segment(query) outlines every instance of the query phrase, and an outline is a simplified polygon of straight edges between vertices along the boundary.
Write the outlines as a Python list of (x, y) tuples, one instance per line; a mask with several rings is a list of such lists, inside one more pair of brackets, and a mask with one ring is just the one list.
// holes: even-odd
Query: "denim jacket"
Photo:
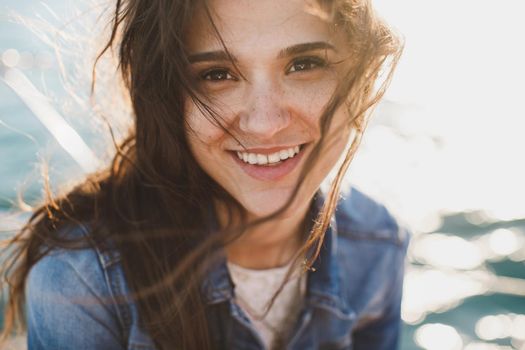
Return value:
[[(388, 350), (397, 349), (400, 329), (400, 308), (405, 254), (408, 242), (408, 232), (400, 227), (385, 208), (353, 188), (346, 199), (340, 200), (320, 254), (314, 265), (315, 271), (308, 271), (306, 293), (302, 308), (285, 349), (343, 349)], [(52, 349), (92, 349), (97, 350), (116, 349), (155, 349), (150, 337), (140, 328), (137, 306), (128, 299), (122, 300), (129, 292), (118, 253), (95, 247), (76, 251), (56, 250), (46, 256), (33, 267), (28, 278), (26, 291), (27, 305), (28, 343), (29, 350)], [(203, 285), (204, 299), (209, 306), (210, 335), (217, 349), (263, 349), (262, 341), (247, 316), (234, 300), (234, 290), (225, 261), (214, 267)], [(73, 229), (87, 235), (85, 227), (78, 226)]]

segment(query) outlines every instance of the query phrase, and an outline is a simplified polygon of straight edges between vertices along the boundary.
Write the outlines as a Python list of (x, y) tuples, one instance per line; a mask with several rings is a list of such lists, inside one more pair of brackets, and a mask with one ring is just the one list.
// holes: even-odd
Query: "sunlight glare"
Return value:
[(502, 256), (506, 256), (511, 254), (515, 252), (519, 248), (523, 247), (523, 237), (519, 237), (515, 232), (509, 229), (505, 229), (501, 228), (494, 231), (490, 234), (489, 239), (489, 244), (492, 251), (497, 255)]
[(475, 326), (475, 331), (478, 337), (481, 339), (490, 341), (507, 338), (511, 337), (515, 343), (525, 343), (525, 315), (507, 314), (500, 314), (498, 315), (491, 315), (485, 316), (478, 320)]
[(8, 69), (3, 77), (7, 85), (11, 87), (54, 137), (63, 148), (82, 168), (87, 173), (94, 171), (101, 165), (100, 161), (90, 148), (79, 135), (56, 110), (50, 103), (47, 97), (41, 93), (21, 71), (15, 68)]
[(437, 323), (435, 324), (425, 324), (417, 329), (415, 335), (415, 340), (418, 345), (427, 350), (461, 350), (463, 343), (461, 337), (455, 328), (447, 325)]
[(20, 58), (20, 53), (15, 49), (8, 49), (4, 51), (0, 57), (0, 63), (1, 63), (7, 67), (10, 68), (16, 67), (19, 62)]
[(437, 267), (467, 270), (474, 269), (480, 266), (484, 261), (479, 249), (476, 245), (462, 238), (455, 236), (436, 233), (432, 233), (421, 238), (414, 242), (412, 252), (414, 257), (419, 261)]
[(477, 322), (475, 327), (475, 331), (479, 338), (485, 340), (494, 340), (509, 337), (511, 332), (512, 322), (508, 316), (504, 315), (489, 315), (482, 318)]
[[(523, 101), (523, 82), (525, 78), (525, 46), (520, 44), (525, 28), (523, 18), (523, 0), (505, 0), (503, 6), (496, 6), (491, 0), (445, 0), (438, 2), (423, 2), (416, 0), (376, 0), (375, 5), (382, 17), (405, 37), (405, 49), (392, 83), (385, 96), (392, 109), (377, 109), (399, 133), (395, 135), (405, 143), (398, 142), (380, 157), (368, 173), (359, 175), (359, 180), (364, 182), (372, 175), (375, 184), (367, 184), (365, 189), (376, 188), (379, 194), (394, 183), (397, 190), (396, 206), (408, 222), (416, 222), (416, 228), (425, 228), (418, 219), (439, 211), (443, 214), (482, 211), (484, 217), (470, 217), (475, 222), (507, 221), (525, 218), (525, 206), (515, 204), (525, 197), (525, 162), (520, 161), (520, 150), (525, 149), (525, 105)], [(384, 149), (373, 151), (362, 157), (363, 166)], [(384, 142), (380, 137), (369, 142), (369, 150)], [(375, 179), (386, 173), (390, 174), (385, 180)], [(390, 134), (388, 143), (394, 138)]]
[(404, 283), (402, 307), (402, 317), (405, 322), (409, 324), (416, 324), (424, 320), (427, 314), (434, 312), (444, 312), (456, 306), (464, 300), (469, 297), (483, 294), (488, 291), (488, 282), (492, 280), (491, 276), (485, 272), (481, 271), (474, 271), (470, 272), (442, 270), (411, 266), (407, 270)]

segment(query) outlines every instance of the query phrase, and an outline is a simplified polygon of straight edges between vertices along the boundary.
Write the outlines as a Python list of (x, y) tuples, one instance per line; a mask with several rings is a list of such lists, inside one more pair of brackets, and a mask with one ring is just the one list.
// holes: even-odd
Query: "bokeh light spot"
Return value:
[(427, 324), (418, 328), (415, 335), (415, 340), (418, 345), (427, 350), (461, 350), (463, 346), (463, 342), (459, 334), (456, 329), (450, 326), (442, 324)]
[(476, 245), (460, 237), (434, 233), (423, 237), (417, 241), (412, 252), (417, 260), (437, 267), (442, 267), (467, 270), (473, 269), (481, 265), (484, 261), (483, 256)]
[(490, 234), (489, 239), (489, 244), (492, 251), (498, 255), (502, 256), (506, 256), (511, 254), (516, 251), (519, 247), (519, 242), (516, 233), (508, 229), (497, 229)]
[(1, 61), (6, 67), (11, 68), (16, 67), (20, 59), (20, 53), (15, 49), (7, 49), (9, 50), (4, 51), (2, 55), (1, 56)]

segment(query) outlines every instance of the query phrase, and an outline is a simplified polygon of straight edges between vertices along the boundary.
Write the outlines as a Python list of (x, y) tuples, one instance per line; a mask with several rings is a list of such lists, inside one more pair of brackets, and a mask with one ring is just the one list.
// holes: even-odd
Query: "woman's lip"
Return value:
[(306, 145), (302, 145), (299, 153), (292, 158), (289, 158), (274, 165), (255, 165), (249, 164), (238, 158), (236, 152), (229, 152), (233, 159), (246, 174), (255, 179), (263, 181), (277, 181), (284, 177), (293, 171), (302, 158), (305, 152)]

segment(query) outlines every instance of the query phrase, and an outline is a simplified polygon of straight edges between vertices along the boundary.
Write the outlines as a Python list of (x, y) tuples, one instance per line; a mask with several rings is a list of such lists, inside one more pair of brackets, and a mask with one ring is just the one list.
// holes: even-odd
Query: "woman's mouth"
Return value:
[(273, 166), (277, 165), (283, 161), (290, 159), (296, 156), (300, 151), (300, 146), (298, 145), (290, 148), (280, 150), (276, 152), (268, 154), (255, 153), (236, 151), (238, 158), (246, 163), (253, 165), (260, 165)]
[(230, 152), (236, 163), (240, 166), (242, 170), (250, 176), (258, 180), (269, 181), (274, 181), (278, 180), (292, 172), (302, 157), (306, 144), (302, 144), (269, 152), (245, 151), (240, 151)]

